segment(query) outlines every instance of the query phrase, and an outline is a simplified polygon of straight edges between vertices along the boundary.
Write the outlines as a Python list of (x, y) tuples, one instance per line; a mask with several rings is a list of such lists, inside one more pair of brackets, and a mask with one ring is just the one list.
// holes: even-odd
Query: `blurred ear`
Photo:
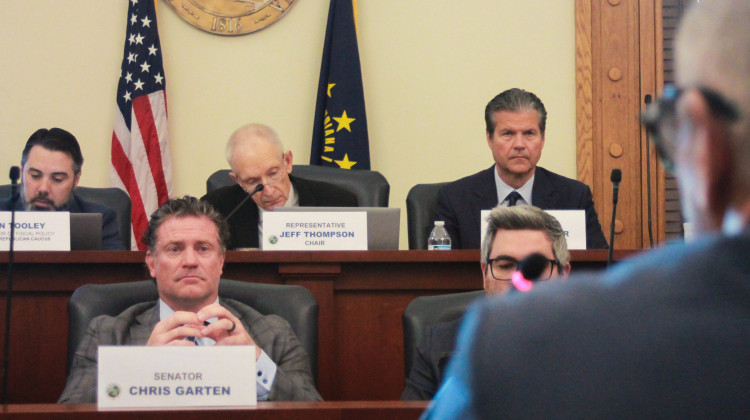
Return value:
[(74, 175), (73, 189), (75, 189), (78, 185), (81, 177), (82, 171), (79, 171), (78, 173)]
[(571, 264), (569, 263), (567, 263), (560, 272), (559, 275), (564, 278), (569, 276), (571, 269)]
[(238, 178), (236, 174), (232, 171), (230, 171), (229, 174), (230, 177), (234, 182), (239, 184)]
[(728, 128), (723, 118), (715, 116), (711, 111), (703, 95), (695, 89), (685, 93), (683, 100), (684, 112), (693, 125), (691, 136), (691, 158), (692, 167), (700, 173), (703, 178), (703, 184), (706, 203), (706, 213), (710, 220), (707, 221), (712, 228), (717, 229), (721, 227), (724, 215), (731, 202), (734, 177), (734, 163)]
[(284, 159), (285, 169), (287, 173), (291, 173), (292, 172), (293, 164), (293, 157), (292, 152), (291, 150), (287, 150), (284, 154)]
[(153, 256), (150, 250), (147, 250), (145, 261), (150, 273), (151, 277), (155, 279), (155, 265)]

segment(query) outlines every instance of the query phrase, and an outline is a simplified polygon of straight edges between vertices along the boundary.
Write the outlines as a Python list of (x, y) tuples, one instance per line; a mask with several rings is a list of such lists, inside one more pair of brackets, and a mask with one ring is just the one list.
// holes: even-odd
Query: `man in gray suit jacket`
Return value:
[(159, 301), (136, 304), (115, 317), (101, 316), (93, 320), (76, 353), (67, 383), (59, 403), (90, 403), (96, 401), (97, 375), (97, 351), (99, 345), (256, 345), (257, 395), (259, 400), (321, 400), (320, 396), (314, 386), (308, 356), (287, 322), (278, 316), (265, 316), (238, 301), (218, 298), (218, 290), (228, 236), (227, 224), (209, 204), (187, 196), (180, 199), (170, 199), (152, 215), (143, 241), (148, 247), (146, 263), (157, 284)]
[(495, 161), (492, 167), (448, 184), (440, 190), (437, 198), (436, 219), (444, 221), (454, 249), (477, 249), (480, 244), (480, 215), (482, 210), (488, 210), (500, 205), (528, 204), (547, 210), (585, 210), (587, 248), (607, 248), (607, 243), (601, 228), (595, 208), (590, 188), (582, 182), (564, 177), (537, 166), (544, 145), (547, 113), (543, 103), (535, 94), (518, 88), (513, 88), (500, 93), (489, 102), (485, 109), (486, 139)]
[(469, 311), (459, 334), (459, 348), (453, 360), (443, 389), (439, 391), (429, 418), (443, 419), (544, 418), (648, 419), (721, 418), (747, 418), (750, 408), (750, 357), (750, 163), (750, 31), (750, 3), (746, 0), (712, 0), (694, 4), (683, 19), (676, 41), (676, 79), (679, 87), (666, 87), (658, 103), (649, 108), (644, 120), (667, 168), (673, 170), (678, 180), (683, 210), (701, 237), (688, 244), (672, 244), (618, 265), (604, 274), (569, 279), (566, 284), (548, 282), (527, 293), (484, 302)]

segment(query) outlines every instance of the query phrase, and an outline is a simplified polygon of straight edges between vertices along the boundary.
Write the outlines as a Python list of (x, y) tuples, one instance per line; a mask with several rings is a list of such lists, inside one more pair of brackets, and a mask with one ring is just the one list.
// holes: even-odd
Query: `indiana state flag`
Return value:
[(331, 0), (330, 5), (321, 67), (313, 132), (310, 164), (348, 169), (370, 169), (369, 144), (365, 106), (355, 24), (355, 0)]

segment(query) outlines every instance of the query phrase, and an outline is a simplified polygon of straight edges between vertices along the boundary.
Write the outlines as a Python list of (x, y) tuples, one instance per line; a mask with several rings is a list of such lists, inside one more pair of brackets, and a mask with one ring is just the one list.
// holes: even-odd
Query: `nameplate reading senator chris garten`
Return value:
[(100, 346), (98, 352), (98, 409), (122, 409), (219, 407), (238, 408), (257, 405), (255, 374), (255, 346), (195, 346), (189, 347), (151, 346)]

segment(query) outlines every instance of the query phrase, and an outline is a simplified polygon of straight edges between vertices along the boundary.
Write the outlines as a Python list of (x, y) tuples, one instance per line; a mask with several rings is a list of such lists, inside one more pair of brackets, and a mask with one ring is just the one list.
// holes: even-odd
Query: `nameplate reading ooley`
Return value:
[[(23, 251), (70, 251), (70, 213), (61, 211), (52, 212), (36, 211), (17, 211), (15, 215), (14, 228), (14, 250)], [(0, 215), (0, 251), (8, 251), (10, 246), (11, 212), (3, 211)]]

